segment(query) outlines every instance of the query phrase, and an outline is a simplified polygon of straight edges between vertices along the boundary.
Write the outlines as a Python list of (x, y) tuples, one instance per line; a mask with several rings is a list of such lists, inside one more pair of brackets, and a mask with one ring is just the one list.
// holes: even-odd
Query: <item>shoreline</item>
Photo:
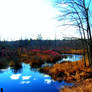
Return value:
[[(80, 59), (82, 60), (72, 62), (70, 61), (65, 61), (64, 63), (64, 61), (58, 64), (59, 63), (57, 63), (52, 66), (46, 66), (39, 69), (40, 72), (50, 75), (54, 80), (61, 81), (63, 80), (69, 83), (73, 83), (75, 84), (71, 87), (69, 87), (65, 86), (65, 87), (61, 89), (61, 92), (92, 92), (90, 91), (82, 91), (85, 90), (90, 90), (92, 87), (92, 77), (91, 79), (92, 74), (90, 69), (87, 56), (86, 57), (86, 67), (84, 67), (84, 58)], [(76, 50), (78, 51), (74, 50), (69, 50), (71, 51), (66, 51), (61, 54), (65, 53), (67, 54), (71, 53), (72, 54), (78, 54), (82, 55), (87, 51), (85, 49), (85, 52), (82, 50)], [(85, 87), (86, 85), (89, 85), (89, 87)], [(83, 87), (84, 87), (86, 88), (84, 90)], [(38, 63), (37, 64), (40, 62), (38, 61), (37, 61)], [(28, 62), (29, 64), (31, 63), (29, 62)], [(35, 61), (30, 61), (33, 62)]]
[(87, 55), (86, 58), (86, 65), (88, 66), (84, 67), (83, 63), (84, 65), (83, 59), (79, 60), (80, 61), (71, 62), (65, 61), (67, 62), (62, 62), (59, 64), (55, 64), (54, 66), (50, 67), (45, 67), (40, 69), (40, 71), (49, 75), (55, 80), (61, 81), (63, 80), (69, 83), (73, 83), (75, 84), (71, 87), (69, 86), (65, 86), (63, 89), (62, 87), (60, 92), (92, 92), (92, 75), (89, 65)]

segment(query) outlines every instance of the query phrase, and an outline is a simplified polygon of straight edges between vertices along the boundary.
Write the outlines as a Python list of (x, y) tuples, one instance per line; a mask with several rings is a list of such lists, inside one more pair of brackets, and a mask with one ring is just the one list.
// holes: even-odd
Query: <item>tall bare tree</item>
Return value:
[[(92, 41), (91, 28), (91, 17), (92, 19), (91, 13), (92, 3), (91, 5), (91, 0), (56, 0), (56, 4), (61, 13), (61, 14), (58, 18), (60, 21), (63, 20), (69, 21), (68, 24), (69, 25), (75, 26), (75, 27), (79, 28), (79, 32), (81, 36), (81, 38), (85, 40), (85, 43), (83, 44), (86, 44), (88, 52), (89, 62), (91, 69), (92, 67), (92, 48), (91, 50), (92, 45)], [(70, 25), (69, 23), (70, 22)]]

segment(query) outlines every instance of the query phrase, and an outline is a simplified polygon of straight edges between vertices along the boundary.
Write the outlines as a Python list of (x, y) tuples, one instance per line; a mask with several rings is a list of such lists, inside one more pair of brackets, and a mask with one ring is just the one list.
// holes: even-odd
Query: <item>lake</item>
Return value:
[[(55, 81), (49, 76), (39, 72), (39, 70), (38, 69), (40, 68), (35, 69), (37, 68), (32, 69), (30, 65), (28, 64), (22, 63), (17, 66), (19, 67), (14, 67), (6, 66), (4, 66), (8, 68), (1, 68), (1, 65), (0, 68), (0, 88), (3, 88), (4, 92), (60, 92), (60, 89), (65, 86), (71, 86), (74, 84), (70, 83), (66, 83), (65, 81), (60, 81), (62, 82)], [(64, 58), (57, 63), (59, 63), (63, 61), (76, 61), (81, 59), (83, 57), (80, 55), (76, 55), (66, 54), (64, 55), (68, 55), (67, 58)]]
[(1, 69), (0, 72), (0, 88), (3, 88), (4, 92), (58, 92), (61, 90), (59, 89), (66, 85), (72, 86), (71, 85), (73, 84), (71, 83), (67, 83), (63, 81), (62, 82), (54, 81), (53, 78), (52, 80), (50, 76), (43, 74), (39, 72), (35, 69), (31, 69), (30, 65), (28, 64), (24, 64), (23, 62), (22, 67), (19, 71), (15, 73), (13, 68), (12, 70), (9, 66), (8, 69)]

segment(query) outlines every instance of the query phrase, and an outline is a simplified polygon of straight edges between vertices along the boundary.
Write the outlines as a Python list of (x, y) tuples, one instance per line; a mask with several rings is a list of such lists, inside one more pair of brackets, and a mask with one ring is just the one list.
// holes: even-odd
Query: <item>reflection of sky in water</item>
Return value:
[(56, 82), (52, 80), (50, 76), (46, 75), (44, 75), (36, 71), (35, 72), (30, 70), (30, 66), (27, 64), (23, 64), (23, 69), (22, 73), (18, 73), (14, 74), (11, 70), (10, 68), (4, 72), (2, 73), (0, 73), (0, 88), (3, 88), (4, 90), (4, 92), (58, 92), (58, 88), (59, 90), (61, 86), (62, 87), (65, 85), (71, 85), (64, 82), (59, 83), (59, 82), (56, 81)]
[(14, 80), (20, 79), (19, 78), (21, 74), (14, 74), (9, 77)]
[(64, 58), (57, 63), (64, 61), (77, 61), (81, 59), (82, 57), (82, 55), (70, 54), (62, 54), (64, 55), (68, 55), (67, 58)]

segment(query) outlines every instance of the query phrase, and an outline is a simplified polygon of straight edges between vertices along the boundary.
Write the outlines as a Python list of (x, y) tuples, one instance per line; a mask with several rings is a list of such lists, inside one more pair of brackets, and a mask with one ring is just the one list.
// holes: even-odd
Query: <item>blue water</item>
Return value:
[(62, 54), (67, 56), (67, 58), (64, 58), (58, 61), (58, 63), (62, 62), (63, 61), (71, 61), (71, 62), (80, 60), (80, 58), (81, 60), (83, 56), (82, 55), (72, 54)]
[[(81, 60), (83, 56), (82, 55), (72, 54), (62, 54), (67, 56), (67, 58), (64, 58), (56, 62), (56, 63), (60, 63), (64, 61), (71, 61), (71, 62), (80, 60), (80, 58)], [(51, 63), (46, 63), (42, 65), (42, 67), (49, 66), (53, 66), (53, 64)]]
[(21, 72), (16, 73), (15, 74), (11, 68), (0, 70), (1, 71), (0, 74), (0, 88), (3, 88), (4, 92), (58, 92), (60, 91), (60, 87), (61, 88), (66, 85), (72, 86), (71, 85), (73, 84), (71, 83), (67, 83), (63, 81), (62, 82), (54, 81), (53, 78), (52, 80), (50, 76), (43, 74), (39, 73), (41, 72), (35, 71), (30, 69), (30, 65), (28, 64), (24, 64), (23, 62), (22, 67), (22, 68)]

